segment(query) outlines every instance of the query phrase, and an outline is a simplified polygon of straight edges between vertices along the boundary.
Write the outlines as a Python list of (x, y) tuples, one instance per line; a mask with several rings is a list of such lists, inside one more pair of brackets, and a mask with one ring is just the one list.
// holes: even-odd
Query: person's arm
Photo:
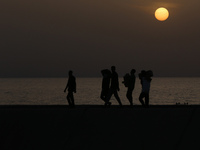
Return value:
[(118, 74), (116, 74), (117, 78), (117, 90), (120, 91), (119, 84)]
[(74, 76), (74, 93), (76, 93), (76, 78)]

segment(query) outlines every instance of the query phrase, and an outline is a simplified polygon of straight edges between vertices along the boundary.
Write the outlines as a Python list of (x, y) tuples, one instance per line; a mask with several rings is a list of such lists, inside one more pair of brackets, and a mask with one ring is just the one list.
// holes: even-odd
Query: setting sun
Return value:
[(164, 21), (169, 17), (169, 13), (167, 9), (163, 7), (158, 8), (155, 12), (155, 15), (156, 19), (160, 21)]

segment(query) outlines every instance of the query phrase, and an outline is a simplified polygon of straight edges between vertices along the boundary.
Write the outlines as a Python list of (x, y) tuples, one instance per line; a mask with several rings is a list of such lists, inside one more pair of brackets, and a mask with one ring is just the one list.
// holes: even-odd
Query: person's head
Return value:
[(70, 77), (71, 75), (72, 77), (73, 72), (71, 69), (68, 73)]
[(146, 71), (144, 70), (141, 71), (142, 76), (145, 76), (146, 75)]
[(131, 74), (133, 74), (137, 71), (134, 69), (133, 69), (131, 70)]
[(106, 69), (105, 69), (101, 71), (103, 77), (109, 77), (111, 74), (110, 70)]
[(106, 69), (102, 70), (101, 71), (102, 76), (105, 76), (106, 74)]
[(146, 71), (145, 70), (141, 70), (141, 74), (140, 72), (139, 75), (140, 79), (141, 77), (145, 77), (146, 75)]
[(111, 71), (114, 72), (115, 72), (116, 68), (115, 66), (111, 66)]
[(145, 70), (141, 70), (141, 74), (145, 74), (147, 72)]

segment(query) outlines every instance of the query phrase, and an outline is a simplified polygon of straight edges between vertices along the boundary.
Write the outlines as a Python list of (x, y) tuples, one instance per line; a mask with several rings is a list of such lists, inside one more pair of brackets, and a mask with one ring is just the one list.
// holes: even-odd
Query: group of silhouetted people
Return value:
[[(111, 72), (109, 69), (105, 69), (101, 71), (102, 77), (103, 75), (102, 84), (102, 88), (100, 98), (104, 101), (105, 105), (104, 103), (105, 106), (110, 106), (111, 104), (110, 100), (113, 94), (114, 94), (114, 96), (118, 102), (120, 107), (122, 107), (122, 104), (119, 96), (118, 95), (118, 91), (120, 90), (119, 85), (118, 75), (116, 71), (116, 67), (114, 66), (112, 66), (111, 68)], [(140, 103), (145, 107), (148, 107), (149, 105), (149, 98), (150, 84), (152, 79), (150, 78), (153, 76), (153, 72), (150, 70), (147, 71), (143, 70), (139, 73), (139, 77), (142, 88), (141, 95), (140, 93), (139, 99)], [(136, 78), (135, 74), (136, 70), (134, 69), (132, 69), (130, 73), (131, 74), (127, 73), (123, 78), (124, 80), (122, 83), (127, 87), (127, 91), (126, 96), (130, 103), (130, 106), (133, 106), (133, 99), (132, 95), (135, 85)], [(68, 81), (65, 89), (64, 90), (65, 93), (68, 88), (68, 91), (67, 98), (69, 105), (69, 106), (73, 107), (75, 106), (73, 93), (76, 93), (76, 79), (73, 75), (73, 73), (70, 69), (69, 74)], [(144, 101), (143, 99), (144, 97)]]

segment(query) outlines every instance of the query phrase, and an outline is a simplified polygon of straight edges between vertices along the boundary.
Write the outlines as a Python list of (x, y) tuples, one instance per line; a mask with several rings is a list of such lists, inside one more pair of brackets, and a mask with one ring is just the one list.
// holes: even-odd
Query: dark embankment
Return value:
[(0, 106), (0, 136), (1, 140), (0, 149), (31, 150), (47, 149), (64, 150), (84, 149), (85, 150), (97, 150), (108, 149), (112, 150), (119, 149), (134, 149), (138, 150), (143, 149), (175, 150), (192, 149), (200, 149), (199, 141), (200, 131), (200, 106), (195, 105), (191, 106), (152, 106), (148, 108), (143, 108), (140, 106), (135, 106), (131, 109), (128, 105), (121, 108), (117, 106), (112, 106), (109, 108), (105, 108), (102, 106), (84, 106), (76, 106), (76, 108), (70, 108), (67, 106)]

